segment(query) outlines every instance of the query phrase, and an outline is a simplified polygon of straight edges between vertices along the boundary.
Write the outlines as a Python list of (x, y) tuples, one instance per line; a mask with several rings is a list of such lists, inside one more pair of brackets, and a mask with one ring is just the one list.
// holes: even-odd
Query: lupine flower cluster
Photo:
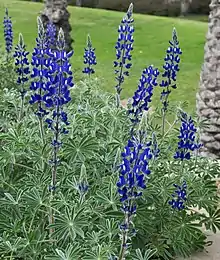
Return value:
[(38, 105), (38, 109), (36, 113), (37, 116), (42, 118), (48, 113), (45, 108), (43, 100), (45, 91), (50, 84), (49, 80), (50, 82), (49, 68), (52, 63), (51, 51), (49, 47), (48, 46), (48, 42), (43, 25), (43, 24), (40, 18), (39, 17), (37, 21), (38, 23), (38, 36), (36, 40), (36, 46), (32, 54), (32, 61), (31, 63), (33, 67), (33, 70), (31, 76), (32, 80), (30, 88), (33, 94), (31, 96), (30, 104), (34, 104), (37, 103)]
[(21, 92), (21, 97), (23, 98), (26, 92), (26, 90), (24, 87), (24, 83), (28, 81), (28, 75), (30, 74), (29, 63), (27, 56), (28, 56), (29, 52), (26, 51), (26, 46), (24, 43), (23, 37), (20, 33), (19, 36), (19, 40), (18, 44), (15, 48), (14, 58), (15, 58), (16, 73), (18, 74), (17, 84), (20, 85), (21, 85), (20, 94)]
[(48, 48), (53, 49), (55, 47), (57, 38), (56, 35), (57, 35), (56, 28), (56, 27), (51, 21), (47, 23), (46, 32), (46, 36), (47, 40)]
[(166, 53), (167, 53), (165, 58), (164, 59), (165, 63), (163, 67), (164, 68), (164, 72), (162, 75), (163, 79), (160, 85), (163, 89), (161, 93), (161, 98), (163, 106), (163, 110), (166, 111), (168, 106), (168, 97), (171, 92), (171, 89), (175, 89), (177, 88), (176, 81), (177, 72), (179, 71), (180, 55), (182, 54), (182, 52), (180, 48), (176, 30), (174, 27), (172, 35), (172, 39), (173, 40), (169, 41), (170, 45), (167, 50)]
[(191, 157), (191, 152), (192, 152), (201, 148), (202, 145), (197, 143), (195, 133), (196, 135), (197, 130), (195, 126), (194, 127), (194, 122), (191, 117), (192, 116), (188, 116), (187, 113), (183, 112), (181, 112), (181, 122), (180, 133), (178, 137), (180, 141), (178, 143), (178, 147), (176, 152), (174, 156), (175, 159), (179, 159), (182, 161), (186, 159), (187, 160), (189, 160)]
[(56, 131), (58, 130), (63, 133), (67, 133), (67, 130), (65, 128), (59, 129), (55, 126), (56, 122), (62, 122), (66, 125), (70, 124), (67, 119), (67, 114), (63, 110), (63, 106), (71, 100), (69, 88), (73, 87), (73, 78), (72, 74), (71, 67), (69, 60), (73, 54), (73, 51), (66, 53), (65, 48), (65, 43), (63, 31), (60, 30), (57, 43), (57, 50), (54, 51), (53, 56), (53, 63), (51, 63), (49, 67), (50, 81), (46, 86), (46, 92), (43, 98), (43, 100), (47, 109), (53, 110), (53, 114), (51, 119), (45, 119), (51, 129)]
[(13, 43), (13, 35), (12, 24), (11, 17), (9, 17), (8, 10), (6, 7), (5, 14), (3, 23), (4, 25), (4, 32), (5, 46), (7, 54), (8, 54), (12, 51)]
[[(121, 198), (120, 199), (122, 206), (121, 208), (125, 215), (124, 222), (120, 225), (120, 229), (122, 233), (121, 237), (122, 241), (121, 256), (125, 253), (126, 249), (128, 246), (128, 236), (132, 219), (132, 217), (136, 215), (136, 211), (137, 207), (135, 201), (138, 197), (139, 199), (142, 195), (142, 190), (146, 188), (146, 178), (150, 173), (148, 162), (152, 157), (150, 149), (149, 144), (145, 145), (141, 143), (141, 138), (132, 137), (128, 142), (122, 154), (122, 163), (120, 166), (120, 170), (119, 181), (117, 182), (118, 192)], [(124, 259), (122, 258), (119, 257), (119, 259)]]
[(143, 111), (148, 111), (149, 109), (149, 104), (152, 100), (151, 99), (153, 95), (153, 91), (155, 86), (159, 85), (157, 83), (157, 78), (159, 74), (159, 73), (158, 69), (153, 67), (154, 66), (150, 66), (144, 70), (142, 74), (141, 78), (139, 82), (138, 88), (135, 92), (133, 98), (133, 102), (130, 109), (128, 111), (131, 121), (134, 125), (141, 121), (140, 120), (143, 114)]
[(116, 59), (117, 59), (114, 63), (116, 78), (117, 82), (118, 82), (115, 88), (116, 88), (117, 94), (120, 95), (122, 88), (121, 86), (124, 81), (125, 76), (129, 76), (129, 71), (128, 71), (131, 67), (132, 66), (131, 62), (131, 58), (132, 58), (131, 52), (133, 49), (133, 43), (134, 41), (133, 36), (134, 28), (132, 24), (134, 20), (132, 16), (133, 12), (133, 4), (131, 4), (125, 16), (122, 20), (118, 30), (119, 33), (118, 40), (115, 47), (116, 49)]
[(69, 87), (70, 88), (74, 86), (73, 79), (70, 62), (69, 61), (70, 57), (73, 55), (73, 51), (66, 53), (65, 46), (65, 40), (63, 32), (61, 28), (58, 35), (57, 48), (58, 49), (54, 50), (52, 59), (53, 61), (49, 68), (50, 72), (50, 80), (46, 86), (46, 92), (43, 97), (43, 100), (47, 109), (51, 111), (51, 117), (49, 117), (45, 120), (48, 124), (48, 126), (54, 133), (54, 137), (52, 141), (53, 151), (53, 159), (49, 162), (53, 165), (54, 173), (50, 190), (54, 191), (56, 187), (56, 168), (59, 163), (58, 155), (58, 151), (62, 143), (60, 139), (60, 135), (69, 133), (68, 132), (65, 126), (69, 125), (67, 114), (64, 110), (64, 106), (71, 100)]
[(169, 203), (172, 207), (174, 209), (181, 210), (185, 208), (184, 202), (185, 203), (187, 199), (187, 194), (186, 189), (187, 191), (187, 185), (185, 181), (184, 181), (182, 185), (180, 186), (176, 184), (173, 185), (176, 189), (174, 194), (172, 194), (173, 199), (169, 201)]
[(84, 59), (84, 64), (88, 65), (83, 69), (83, 71), (82, 72), (89, 75), (90, 77), (90, 75), (95, 73), (95, 71), (93, 67), (92, 66), (97, 64), (95, 52), (95, 48), (92, 47), (92, 43), (90, 35), (88, 35), (87, 40), (87, 47), (85, 48)]

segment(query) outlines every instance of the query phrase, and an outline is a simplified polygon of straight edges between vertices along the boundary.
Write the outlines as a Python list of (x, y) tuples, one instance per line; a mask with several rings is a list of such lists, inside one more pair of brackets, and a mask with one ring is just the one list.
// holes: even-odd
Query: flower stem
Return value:
[(24, 97), (22, 94), (21, 99), (21, 106), (19, 116), (19, 122), (20, 122), (23, 116), (24, 102)]
[(45, 144), (45, 139), (43, 125), (43, 119), (42, 121), (43, 118), (42, 117), (38, 117), (39, 121), (40, 137), (41, 135), (42, 142), (44, 146)]
[[(58, 103), (56, 107), (56, 120), (54, 130), (53, 149), (53, 165), (52, 170), (51, 189), (51, 196), (50, 200), (51, 202), (55, 194), (56, 184), (57, 168), (58, 164), (58, 160), (59, 142), (59, 135), (60, 131), (59, 127), (60, 119), (59, 121), (60, 111), (61, 109), (58, 100)], [(54, 212), (52, 208), (51, 207), (50, 214), (50, 224), (54, 224), (55, 222), (54, 216)], [(58, 95), (57, 93), (59, 99), (61, 92), (62, 77), (60, 74), (59, 78), (59, 82)], [(50, 235), (55, 231), (51, 227), (50, 231)]]
[(129, 224), (130, 221), (129, 220), (128, 212), (125, 216), (125, 221), (126, 229), (123, 234), (122, 238), (121, 247), (118, 260), (124, 260), (125, 258), (126, 251), (127, 245), (128, 236)]

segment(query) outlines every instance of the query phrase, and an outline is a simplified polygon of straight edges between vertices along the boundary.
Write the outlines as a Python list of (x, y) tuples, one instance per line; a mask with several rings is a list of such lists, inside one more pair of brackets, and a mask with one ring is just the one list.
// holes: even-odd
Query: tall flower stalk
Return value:
[(133, 4), (130, 4), (127, 13), (122, 20), (120, 25), (119, 26), (118, 33), (119, 33), (117, 42), (115, 47), (116, 49), (116, 61), (114, 61), (115, 72), (116, 76), (117, 85), (115, 86), (116, 90), (116, 104), (119, 108), (120, 102), (120, 96), (122, 89), (122, 85), (126, 76), (129, 76), (129, 71), (128, 71), (131, 67), (132, 66), (131, 61), (132, 57), (131, 52), (133, 49), (133, 41), (134, 43), (133, 35), (134, 29), (133, 24), (132, 26), (134, 20), (132, 14), (133, 16)]
[[(59, 159), (58, 155), (61, 145), (62, 147), (61, 135), (69, 133), (65, 127), (69, 124), (67, 114), (64, 110), (65, 105), (71, 100), (69, 88), (73, 87), (73, 80), (69, 58), (73, 55), (73, 51), (66, 53), (65, 48), (65, 42), (64, 33), (61, 28), (58, 35), (56, 50), (52, 54), (53, 63), (49, 66), (50, 72), (50, 82), (48, 82), (43, 100), (47, 109), (51, 111), (49, 116), (47, 117), (46, 122), (48, 126), (53, 132), (53, 139), (51, 143), (52, 147), (52, 158), (50, 161), (52, 167), (52, 171), (51, 184), (49, 188), (51, 195), (51, 200), (53, 197), (56, 189), (57, 175), (57, 171), (59, 163)], [(50, 225), (54, 223), (54, 215), (51, 211), (51, 221)]]
[(137, 208), (136, 203), (136, 199), (142, 197), (142, 190), (146, 188), (146, 178), (150, 173), (148, 166), (148, 162), (152, 157), (149, 145), (142, 143), (142, 136), (140, 135), (138, 139), (134, 137), (129, 141), (122, 154), (122, 163), (120, 167), (120, 171), (119, 180), (117, 184), (118, 190), (119, 195), (121, 196), (120, 200), (122, 204), (121, 208), (124, 214), (124, 222), (120, 225), (121, 235), (121, 247), (119, 255), (118, 260), (124, 260), (130, 243), (131, 238), (135, 233), (134, 227), (132, 227), (133, 223), (133, 218), (135, 217)]
[(11, 17), (9, 17), (8, 9), (6, 7), (5, 14), (3, 23), (4, 25), (4, 31), (5, 47), (7, 55), (7, 61), (9, 58), (9, 54), (11, 53), (13, 46), (13, 35), (12, 22)]
[(31, 104), (37, 104), (37, 108), (34, 113), (38, 116), (41, 136), (43, 143), (45, 143), (44, 139), (43, 120), (48, 113), (45, 108), (45, 105), (43, 99), (47, 86), (50, 82), (49, 71), (49, 66), (51, 65), (52, 61), (51, 55), (51, 51), (48, 45), (48, 40), (41, 20), (38, 16), (37, 20), (38, 28), (38, 36), (36, 40), (36, 46), (34, 49), (32, 56), (32, 62), (33, 70), (31, 76), (32, 80), (30, 88), (32, 92), (31, 98), (29, 102)]
[(174, 156), (175, 159), (180, 159), (181, 161), (188, 160), (191, 158), (191, 154), (192, 152), (200, 149), (202, 145), (197, 142), (196, 135), (197, 130), (191, 117), (184, 112), (180, 112), (181, 120), (181, 124), (179, 136), (178, 135), (179, 140), (177, 149)]
[(143, 70), (139, 83), (138, 88), (135, 92), (132, 99), (133, 101), (130, 108), (129, 107), (128, 112), (131, 122), (133, 123), (133, 127), (132, 130), (133, 130), (135, 126), (139, 123), (142, 117), (144, 111), (148, 111), (150, 107), (150, 102), (151, 104), (154, 88), (158, 85), (157, 80), (157, 78), (159, 74), (158, 68), (154, 68), (152, 65)]
[(18, 74), (17, 84), (20, 86), (21, 104), (20, 112), (19, 117), (19, 122), (23, 116), (23, 111), (25, 95), (27, 91), (25, 87), (25, 84), (28, 80), (28, 76), (30, 73), (29, 64), (27, 56), (28, 56), (29, 52), (26, 51), (26, 46), (24, 43), (23, 37), (22, 34), (19, 34), (19, 40), (17, 45), (15, 48), (14, 58), (15, 58), (16, 73)]
[(165, 62), (163, 66), (164, 71), (162, 75), (163, 79), (159, 86), (163, 88), (163, 89), (161, 93), (162, 109), (162, 136), (164, 136), (165, 128), (165, 121), (167, 110), (169, 103), (168, 99), (172, 89), (176, 89), (177, 88), (176, 81), (177, 73), (179, 70), (180, 56), (182, 52), (180, 48), (176, 30), (174, 27), (172, 34), (172, 39), (173, 40), (169, 41), (170, 45), (167, 50), (166, 52), (166, 56), (164, 59)]
[(50, 20), (47, 24), (46, 29), (46, 36), (48, 44), (48, 46), (50, 49), (54, 49), (56, 46), (57, 34), (56, 27)]
[(92, 43), (90, 35), (88, 35), (87, 38), (87, 45), (85, 49), (84, 58), (84, 63), (86, 66), (83, 70), (82, 72), (86, 74), (90, 77), (92, 73), (93, 75), (95, 72), (94, 68), (92, 66), (96, 65), (97, 64), (95, 52), (95, 48), (92, 47)]
[[(180, 116), (181, 124), (178, 138), (179, 138), (178, 146), (174, 155), (174, 159), (180, 160), (181, 162), (181, 174), (184, 175), (184, 161), (186, 160), (190, 160), (191, 158), (191, 153), (200, 149), (202, 145), (197, 142), (196, 135), (197, 130), (191, 117), (192, 116), (186, 115), (188, 114), (180, 110)], [(187, 184), (184, 180), (181, 186), (174, 184), (173, 185), (176, 189), (174, 194), (172, 194), (172, 198), (169, 202), (173, 209), (181, 210), (185, 208), (185, 203), (187, 199)]]

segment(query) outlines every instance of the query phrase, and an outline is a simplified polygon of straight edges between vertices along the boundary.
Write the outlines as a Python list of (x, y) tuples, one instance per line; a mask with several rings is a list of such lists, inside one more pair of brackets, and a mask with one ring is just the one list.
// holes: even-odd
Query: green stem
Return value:
[(127, 229), (126, 230), (123, 234), (122, 238), (121, 247), (118, 260), (123, 260), (125, 259), (126, 249), (127, 242), (128, 238), (129, 222), (129, 218), (128, 214), (126, 214), (125, 219), (125, 225), (127, 225)]
[(24, 98), (22, 95), (21, 100), (21, 107), (19, 115), (19, 122), (20, 122), (23, 116), (24, 102)]
[(28, 231), (28, 233), (30, 233), (33, 223), (36, 213), (36, 209), (33, 214), (33, 217), (32, 217)]
[(166, 113), (163, 107), (163, 111), (162, 109), (163, 113), (162, 111), (162, 139), (164, 137), (165, 131), (165, 123)]
[(42, 117), (39, 117), (39, 124), (40, 134), (42, 141), (43, 145), (45, 145), (45, 139), (43, 126), (43, 122)]

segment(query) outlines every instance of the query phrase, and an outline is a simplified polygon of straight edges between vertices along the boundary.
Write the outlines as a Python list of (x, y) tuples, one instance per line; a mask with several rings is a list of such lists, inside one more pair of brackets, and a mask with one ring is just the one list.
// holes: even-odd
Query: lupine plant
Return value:
[(6, 7), (4, 21), (3, 20), (4, 27), (4, 35), (5, 43), (5, 47), (7, 54), (7, 60), (8, 58), (10, 53), (11, 53), (13, 46), (13, 37), (12, 22), (11, 17), (9, 17), (8, 9)]
[(159, 86), (163, 88), (163, 89), (161, 93), (162, 107), (162, 135), (164, 135), (165, 127), (165, 120), (167, 109), (169, 104), (169, 100), (168, 99), (172, 89), (176, 89), (177, 87), (176, 81), (177, 73), (179, 70), (180, 57), (182, 53), (181, 49), (180, 48), (176, 30), (174, 27), (172, 34), (172, 39), (173, 40), (169, 41), (170, 46), (168, 48), (166, 52), (166, 56), (164, 59), (165, 62), (163, 66), (164, 71), (162, 75), (163, 79)]
[(26, 92), (27, 92), (26, 85), (27, 80), (28, 82), (30, 71), (29, 66), (29, 62), (27, 57), (29, 53), (29, 52), (26, 51), (26, 46), (24, 42), (22, 34), (19, 34), (19, 40), (17, 46), (15, 47), (15, 51), (14, 56), (15, 60), (16, 72), (18, 75), (17, 83), (20, 88), (21, 104), (19, 120), (21, 120), (21, 119), (23, 115), (24, 100)]
[(185, 208), (185, 206), (184, 204), (187, 199), (187, 191), (186, 193), (187, 185), (186, 183), (185, 180), (181, 186), (179, 186), (176, 184), (173, 185), (176, 189), (174, 194), (172, 194), (172, 200), (169, 201), (169, 203), (172, 207), (174, 209), (181, 210)]
[(88, 35), (87, 38), (87, 45), (85, 49), (84, 58), (84, 63), (86, 66), (83, 70), (82, 72), (86, 74), (90, 77), (90, 75), (95, 73), (95, 71), (93, 67), (92, 66), (97, 64), (95, 52), (95, 48), (92, 47), (92, 43), (90, 35)]
[(56, 47), (57, 33), (55, 24), (52, 24), (54, 23), (50, 21), (47, 23), (46, 32), (46, 36), (48, 44), (48, 46), (50, 49), (54, 49)]
[(149, 111), (150, 106), (150, 102), (152, 101), (153, 92), (155, 87), (158, 85), (157, 80), (159, 73), (158, 69), (153, 67), (154, 66), (149, 66), (149, 67), (143, 70), (140, 81), (139, 82), (138, 89), (136, 90), (132, 99), (132, 103), (130, 108), (128, 111), (131, 121), (134, 125), (134, 126), (138, 123), (139, 123), (143, 115), (144, 110), (145, 111)]
[(35, 114), (39, 117), (40, 130), (42, 139), (44, 142), (43, 119), (48, 113), (45, 108), (44, 100), (44, 95), (48, 85), (50, 85), (50, 80), (51, 78), (49, 72), (49, 67), (52, 63), (51, 50), (48, 46), (48, 39), (46, 36), (45, 30), (42, 21), (38, 16), (37, 20), (38, 28), (38, 36), (36, 40), (36, 46), (32, 54), (32, 60), (31, 64), (33, 68), (31, 76), (31, 84), (30, 88), (31, 92), (31, 98), (29, 102), (31, 105), (37, 104), (37, 109), (36, 107)]
[[(61, 137), (62, 134), (67, 134), (68, 132), (65, 126), (69, 125), (67, 114), (64, 109), (66, 104), (71, 100), (69, 88), (73, 87), (73, 79), (71, 70), (71, 66), (69, 62), (70, 57), (73, 55), (73, 51), (66, 53), (65, 48), (65, 40), (63, 31), (60, 29), (56, 46), (56, 50), (54, 50), (52, 59), (53, 61), (49, 68), (50, 79), (46, 85), (45, 93), (43, 99), (46, 108), (51, 110), (50, 116), (45, 120), (48, 124), (49, 129), (53, 130), (54, 136), (51, 143), (52, 147), (52, 159), (49, 161), (52, 166), (52, 173), (51, 184), (49, 188), (52, 196), (54, 195), (56, 188), (57, 168), (60, 162), (59, 161), (58, 153), (60, 148), (62, 144)], [(54, 217), (52, 212), (51, 220), (51, 224), (54, 224)]]
[(120, 96), (122, 89), (122, 85), (126, 76), (129, 76), (129, 69), (130, 69), (132, 65), (131, 61), (132, 57), (131, 52), (133, 49), (133, 44), (134, 40), (133, 35), (134, 31), (133, 22), (134, 22), (133, 15), (133, 4), (130, 4), (127, 13), (123, 18), (120, 25), (119, 24), (118, 33), (119, 33), (116, 45), (115, 47), (116, 51), (116, 61), (114, 61), (115, 72), (116, 76), (117, 85), (115, 86), (116, 90), (116, 103), (118, 107), (120, 103)]
[(180, 159), (181, 161), (185, 160), (189, 160), (191, 157), (191, 153), (200, 149), (202, 145), (202, 144), (197, 143), (196, 137), (195, 133), (196, 135), (197, 130), (194, 124), (194, 122), (190, 115), (189, 117), (187, 114), (187, 113), (181, 111), (180, 113), (181, 121), (180, 133), (178, 137), (178, 139), (179, 137), (178, 148), (174, 156), (175, 159)]
[(121, 250), (118, 259), (121, 260), (125, 259), (128, 247), (130, 246), (130, 244), (132, 233), (136, 232), (134, 228), (130, 226), (133, 224), (133, 217), (135, 217), (137, 208), (135, 200), (142, 196), (142, 190), (146, 188), (146, 178), (150, 173), (148, 165), (148, 160), (152, 159), (152, 155), (148, 144), (143, 144), (142, 138), (143, 132), (137, 138), (133, 137), (124, 148), (124, 152), (122, 154), (122, 158), (123, 158), (121, 166), (119, 180), (117, 184), (119, 193), (121, 197), (120, 202), (121, 200), (122, 205), (121, 209), (124, 214), (124, 222), (120, 225), (121, 235)]
[[(133, 22), (131, 5), (119, 28), (119, 41), (116, 46), (117, 52), (116, 71), (118, 84), (116, 88), (118, 97), (116, 105), (114, 95), (104, 92), (100, 81), (79, 81), (73, 88), (73, 79), (70, 61), (72, 54), (64, 51), (64, 37), (61, 29), (58, 38), (49, 43), (48, 35), (53, 31), (52, 27), (45, 29), (38, 18), (38, 35), (32, 58), (32, 76), (20, 74), (21, 70), (17, 71), (20, 77), (15, 88), (8, 89), (6, 83), (0, 95), (0, 208), (0, 259), (67, 260), (171, 260), (178, 256), (186, 257), (198, 250), (204, 249), (206, 242), (206, 236), (200, 227), (204, 226), (215, 233), (220, 227), (219, 199), (215, 179), (220, 176), (218, 162), (199, 156), (198, 128), (197, 121), (182, 111), (177, 122), (181, 124), (179, 134), (174, 123), (167, 135), (162, 135), (164, 125), (158, 125), (153, 121), (160, 116), (156, 109), (149, 114), (150, 102), (155, 96), (154, 88), (158, 85), (159, 70), (150, 65), (143, 72), (138, 86), (128, 110), (119, 106), (123, 80), (131, 66), (131, 53), (133, 41)], [(175, 77), (178, 70), (179, 57), (181, 53), (177, 43), (176, 32), (174, 29), (171, 45), (167, 52), (162, 83), (163, 111), (168, 111), (170, 89), (176, 87)], [(19, 101), (16, 97), (20, 94), (21, 87), (23, 76), (29, 78), (31, 87), (25, 93), (37, 107), (31, 106), (24, 98), (23, 115), (22, 120), (17, 121)], [(27, 66), (27, 54), (24, 49), (24, 44), (20, 44), (16, 54), (16, 67)], [(39, 133), (35, 118), (36, 113), (40, 121), (44, 136)], [(200, 213), (199, 209), (206, 209), (207, 215)], [(165, 112), (161, 115), (165, 123)], [(51, 180), (51, 184), (48, 192), (48, 184)], [(173, 113), (180, 112), (176, 109)]]

